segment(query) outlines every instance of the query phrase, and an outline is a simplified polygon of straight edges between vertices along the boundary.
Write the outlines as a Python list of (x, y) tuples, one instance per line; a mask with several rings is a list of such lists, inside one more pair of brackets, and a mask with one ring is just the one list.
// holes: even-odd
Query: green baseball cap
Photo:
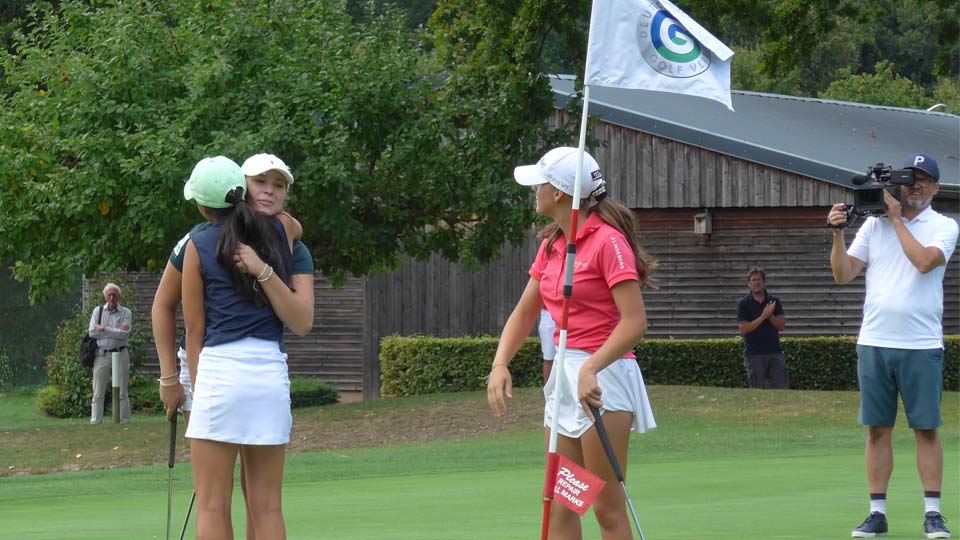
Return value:
[(225, 200), (227, 194), (239, 187), (245, 190), (246, 186), (245, 179), (240, 167), (232, 159), (222, 156), (204, 158), (197, 163), (184, 187), (184, 199), (193, 200), (199, 205), (210, 208), (227, 208), (233, 205)]

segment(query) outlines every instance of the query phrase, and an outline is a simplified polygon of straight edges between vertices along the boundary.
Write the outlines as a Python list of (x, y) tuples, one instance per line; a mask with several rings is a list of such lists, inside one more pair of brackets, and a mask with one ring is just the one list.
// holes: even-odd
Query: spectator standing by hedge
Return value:
[(113, 403), (113, 407), (120, 407), (120, 423), (129, 423), (131, 419), (130, 403), (128, 390), (130, 363), (128, 344), (128, 337), (132, 323), (132, 314), (129, 309), (120, 305), (121, 290), (119, 286), (113, 283), (107, 283), (103, 290), (105, 304), (94, 309), (89, 325), (89, 335), (97, 339), (97, 352), (92, 371), (93, 394), (92, 399), (90, 424), (102, 424), (105, 394), (108, 388), (112, 373), (112, 354), (119, 353), (118, 381), (113, 381), (119, 387), (120, 403)]
[[(581, 205), (584, 221), (576, 236), (577, 254), (564, 371), (552, 370), (545, 388), (544, 426), (551, 426), (555, 378), (568, 389), (561, 398), (557, 451), (608, 482), (595, 501), (594, 512), (604, 538), (632, 538), (624, 497), (599, 441), (588, 406), (603, 408), (604, 423), (619, 463), (626, 465), (630, 430), (643, 432), (656, 427), (638, 364), (631, 349), (646, 332), (646, 315), (640, 286), (649, 285), (649, 272), (656, 263), (637, 246), (635, 217), (628, 209), (605, 198), (604, 182), (597, 162), (588, 154), (584, 154), (581, 189), (586, 196)], [(547, 308), (555, 321), (561, 318), (565, 245), (571, 226), (571, 197), (574, 191), (578, 156), (577, 148), (560, 147), (550, 151), (535, 165), (516, 167), (513, 177), (522, 185), (532, 186), (536, 193), (536, 212), (553, 220), (541, 233), (543, 240), (529, 272), (530, 277), (518, 303), (504, 327), (491, 368), (487, 389), (489, 405), (497, 417), (503, 416), (513, 388), (509, 364), (530, 333), (542, 306)], [(551, 512), (549, 527), (551, 538), (581, 538), (579, 515), (557, 504)]]
[(737, 302), (737, 322), (744, 346), (744, 364), (750, 388), (764, 388), (768, 378), (770, 389), (789, 389), (789, 380), (785, 355), (780, 342), (779, 333), (785, 329), (784, 311), (780, 299), (767, 292), (765, 270), (755, 267), (749, 269), (747, 284), (750, 292)]
[(932, 210), (930, 205), (939, 188), (939, 168), (934, 158), (919, 153), (910, 157), (903, 166), (914, 171), (915, 184), (900, 186), (900, 201), (885, 190), (886, 216), (868, 218), (857, 233), (853, 243), (846, 250), (842, 226), (847, 219), (843, 204), (835, 204), (828, 214), (827, 223), (834, 227), (831, 266), (835, 281), (842, 285), (850, 282), (866, 267), (866, 289), (863, 318), (857, 344), (860, 403), (859, 423), (868, 427), (865, 456), (870, 500), (870, 514), (862, 524), (852, 531), (851, 537), (872, 537), (887, 533), (886, 493), (893, 466), (892, 433), (897, 413), (899, 394), (903, 401), (908, 424), (915, 434), (917, 467), (924, 492), (924, 531), (927, 538), (950, 538), (950, 533), (939, 510), (943, 470), (943, 451), (937, 428), (942, 424), (941, 405), (943, 382), (943, 281), (947, 262), (955, 249), (958, 236), (958, 223)]

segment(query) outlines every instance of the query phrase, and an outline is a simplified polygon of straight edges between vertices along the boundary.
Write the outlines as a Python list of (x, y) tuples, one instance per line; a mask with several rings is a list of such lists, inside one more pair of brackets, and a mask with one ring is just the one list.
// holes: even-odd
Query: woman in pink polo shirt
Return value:
[[(649, 286), (649, 273), (656, 264), (636, 243), (637, 227), (632, 211), (605, 198), (604, 182), (597, 162), (585, 152), (581, 184), (580, 224), (577, 233), (574, 283), (568, 318), (567, 349), (563, 374), (553, 370), (544, 390), (546, 399), (544, 425), (549, 428), (552, 419), (554, 378), (561, 377), (565, 388), (572, 389), (561, 396), (557, 452), (583, 466), (608, 482), (593, 505), (603, 540), (633, 538), (624, 497), (599, 441), (588, 406), (599, 407), (619, 463), (625, 472), (630, 430), (643, 432), (656, 427), (640, 371), (632, 350), (646, 331), (646, 313), (640, 287)], [(491, 369), (488, 387), (488, 402), (497, 418), (506, 412), (506, 399), (512, 396), (512, 382), (508, 365), (534, 326), (541, 307), (545, 307), (556, 321), (561, 321), (566, 243), (571, 224), (571, 200), (576, 176), (577, 148), (561, 147), (549, 151), (534, 165), (516, 167), (514, 175), (518, 184), (532, 186), (536, 193), (536, 212), (553, 220), (539, 233), (543, 240), (529, 272), (530, 278), (519, 301), (505, 325)], [(559, 505), (554, 505), (550, 515), (549, 536), (552, 540), (581, 539), (580, 516)], [(553, 338), (559, 341), (559, 328)]]

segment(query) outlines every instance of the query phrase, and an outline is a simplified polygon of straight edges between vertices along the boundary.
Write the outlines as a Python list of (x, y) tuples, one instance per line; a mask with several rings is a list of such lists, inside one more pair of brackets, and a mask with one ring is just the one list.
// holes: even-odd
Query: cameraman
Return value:
[[(958, 224), (929, 207), (939, 188), (939, 170), (936, 161), (927, 155), (919, 154), (909, 158), (903, 167), (914, 172), (915, 183), (900, 187), (902, 204), (885, 189), (886, 217), (869, 217), (858, 232), (850, 248), (846, 250), (842, 228), (834, 228), (831, 267), (836, 282), (842, 285), (852, 281), (866, 265), (866, 289), (863, 319), (857, 344), (860, 402), (859, 423), (868, 426), (865, 456), (870, 498), (870, 513), (866, 520), (851, 533), (851, 537), (872, 537), (887, 533), (886, 493), (893, 466), (892, 433), (898, 406), (898, 392), (902, 398), (909, 426), (915, 433), (918, 472), (924, 489), (925, 522), (924, 531), (927, 538), (950, 538), (939, 509), (943, 464), (943, 452), (937, 429), (942, 423), (940, 409), (942, 393), (943, 347), (943, 281), (946, 265), (957, 243)], [(842, 204), (835, 204), (828, 214), (828, 223), (834, 227), (842, 226), (847, 220)]]

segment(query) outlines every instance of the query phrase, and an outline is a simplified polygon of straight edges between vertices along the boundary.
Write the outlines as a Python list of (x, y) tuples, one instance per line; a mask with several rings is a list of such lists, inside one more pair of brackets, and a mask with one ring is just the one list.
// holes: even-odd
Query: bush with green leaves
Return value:
[[(486, 387), (486, 380), (498, 341), (495, 337), (439, 338), (421, 336), (409, 337), (390, 336), (381, 340), (380, 364), (382, 385), (380, 394), (387, 397), (474, 390)], [(528, 337), (510, 365), (514, 387), (534, 387), (542, 384), (542, 355), (538, 339)]]
[(58, 417), (79, 417), (89, 414), (92, 395), (91, 372), (80, 365), (77, 356), (80, 343), (88, 328), (89, 315), (77, 309), (76, 314), (62, 323), (56, 335), (54, 349), (46, 358), (46, 366), (49, 385), (38, 392), (37, 397), (39, 407), (46, 414)]
[[(485, 388), (485, 380), (499, 341), (494, 337), (464, 338), (400, 337), (392, 336), (382, 339), (380, 360), (382, 379), (381, 394), (386, 397), (425, 394), (437, 392), (471, 391)], [(742, 342), (738, 339), (644, 340), (634, 347), (646, 384), (730, 387), (746, 387)], [(787, 359), (791, 388), (807, 390), (857, 390), (855, 337), (819, 337), (815, 338), (785, 338), (781, 340)], [(531, 387), (543, 384), (541, 372), (542, 363), (538, 339), (528, 338), (510, 365), (514, 386)], [(944, 357), (944, 389), (952, 391), (960, 390), (960, 336), (946, 336), (946, 349)]]
[(340, 393), (336, 387), (330, 383), (316, 378), (292, 378), (290, 388), (291, 408), (298, 408), (334, 404), (338, 402), (340, 397)]

